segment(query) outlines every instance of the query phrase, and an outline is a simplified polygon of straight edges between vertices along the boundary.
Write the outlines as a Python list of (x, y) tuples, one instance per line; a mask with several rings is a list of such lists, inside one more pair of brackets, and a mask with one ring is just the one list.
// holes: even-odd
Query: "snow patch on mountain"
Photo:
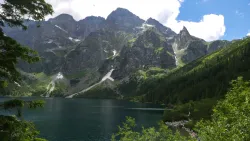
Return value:
[(79, 42), (80, 40), (79, 39), (75, 39), (71, 37), (69, 37), (70, 40), (75, 42)]
[(67, 33), (68, 33), (68, 32), (59, 26), (57, 25), (54, 26)]

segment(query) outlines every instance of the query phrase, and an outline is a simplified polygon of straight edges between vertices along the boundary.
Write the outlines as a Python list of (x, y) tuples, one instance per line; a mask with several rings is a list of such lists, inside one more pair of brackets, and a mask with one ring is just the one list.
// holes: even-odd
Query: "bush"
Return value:
[(126, 121), (121, 128), (119, 125), (119, 130), (117, 134), (112, 135), (112, 141), (116, 141), (118, 139), (121, 141), (182, 141), (193, 140), (195, 139), (188, 138), (180, 135), (180, 133), (178, 132), (173, 133), (163, 122), (159, 123), (159, 128), (153, 128), (155, 127), (147, 128), (142, 127), (142, 131), (140, 132), (138, 132), (134, 130), (136, 126), (135, 119), (130, 117), (126, 117)]

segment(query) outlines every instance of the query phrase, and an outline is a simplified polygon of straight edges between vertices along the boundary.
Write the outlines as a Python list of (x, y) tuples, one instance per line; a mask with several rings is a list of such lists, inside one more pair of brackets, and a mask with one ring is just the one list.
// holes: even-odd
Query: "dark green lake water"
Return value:
[[(24, 117), (26, 120), (33, 121), (40, 132), (41, 136), (51, 141), (108, 141), (113, 133), (117, 131), (117, 126), (121, 124), (125, 119), (126, 116), (130, 116), (136, 119), (138, 126), (142, 126), (147, 127), (152, 126), (156, 126), (158, 121), (161, 119), (163, 112), (162, 107), (158, 105), (150, 104), (135, 103), (123, 101), (113, 100), (84, 99), (73, 99), (53, 98), (45, 99), (46, 103), (45, 107), (34, 110), (24, 110)], [(0, 102), (6, 100), (6, 98), (0, 98)]]

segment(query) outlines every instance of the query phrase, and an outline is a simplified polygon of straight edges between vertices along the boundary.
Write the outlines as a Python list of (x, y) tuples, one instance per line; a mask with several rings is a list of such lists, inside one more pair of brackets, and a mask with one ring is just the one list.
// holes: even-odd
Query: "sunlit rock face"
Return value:
[(175, 67), (175, 63), (174, 52), (171, 45), (167, 43), (167, 42), (163, 35), (152, 29), (146, 31), (137, 38), (132, 45), (127, 46), (123, 48), (120, 54), (118, 66), (115, 67), (119, 68), (114, 72), (114, 78), (122, 79), (124, 77), (137, 70), (138, 69), (142, 69), (151, 67), (155, 67), (168, 68)]

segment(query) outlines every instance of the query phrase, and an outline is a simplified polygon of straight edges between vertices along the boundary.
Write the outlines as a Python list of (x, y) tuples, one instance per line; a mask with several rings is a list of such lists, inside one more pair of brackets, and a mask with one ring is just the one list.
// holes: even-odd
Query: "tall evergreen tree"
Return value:
[(54, 12), (51, 5), (47, 3), (43, 0), (5, 0), (0, 6), (0, 62), (0, 82), (2, 87), (6, 86), (10, 82), (20, 81), (20, 75), (16, 68), (16, 65), (20, 59), (30, 63), (35, 62), (39, 60), (38, 54), (34, 51), (27, 47), (21, 45), (11, 38), (7, 36), (3, 33), (2, 27), (6, 26), (13, 27), (20, 27), (25, 30), (27, 29), (27, 25), (26, 27), (23, 21), (33, 19), (31, 20), (40, 21), (44, 20), (45, 16)]
[[(4, 0), (2, 4), (0, 4), (0, 87), (6, 87), (9, 82), (17, 82), (21, 80), (20, 74), (16, 68), (16, 65), (20, 59), (29, 63), (39, 61), (39, 57), (37, 53), (29, 48), (21, 45), (13, 39), (4, 34), (2, 29), (4, 26), (15, 27), (21, 27), (24, 31), (28, 28), (24, 25), (25, 20), (30, 20), (40, 21), (44, 20), (45, 16), (54, 12), (51, 5), (45, 2), (45, 0)], [(7, 101), (2, 104), (0, 104), (0, 108), (3, 108), (4, 110), (11, 109), (16, 109), (17, 111), (16, 116), (8, 116), (0, 115), (0, 139), (4, 141), (44, 141), (44, 139), (37, 138), (38, 132), (35, 128), (33, 123), (22, 120), (21, 115), (21, 110), (26, 104), (30, 108), (42, 107), (43, 103), (42, 101), (33, 101), (25, 102), (21, 100), (10, 100), (12, 101)]]

